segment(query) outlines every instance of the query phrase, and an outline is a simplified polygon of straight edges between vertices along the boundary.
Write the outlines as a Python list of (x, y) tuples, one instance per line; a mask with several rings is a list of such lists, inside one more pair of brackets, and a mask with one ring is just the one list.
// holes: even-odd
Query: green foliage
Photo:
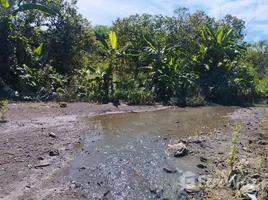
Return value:
[(259, 80), (257, 80), (256, 91), (258, 95), (262, 98), (267, 98), (268, 96), (268, 77), (265, 77)]
[(8, 8), (9, 7), (9, 3), (8, 0), (1, 0), (1, 4), (4, 8)]
[(8, 1), (2, 0), (0, 10), (0, 92), (14, 94), (5, 90), (18, 91), (21, 98), (28, 96), (44, 100), (81, 100), (105, 103), (118, 100), (125, 101), (131, 104), (151, 104), (155, 102), (176, 105), (203, 105), (207, 102), (214, 102), (228, 105), (249, 103), (268, 96), (267, 73), (267, 43), (263, 41), (256, 44), (247, 44), (243, 41), (245, 25), (244, 21), (229, 15), (218, 21), (208, 16), (203, 12), (190, 13), (186, 8), (175, 9), (173, 17), (146, 14), (140, 15), (134, 15), (116, 20), (111, 27), (99, 25), (94, 27), (77, 12), (76, 1), (57, 0), (43, 1)]
[(44, 13), (48, 15), (54, 16), (58, 14), (57, 13), (46, 6), (40, 4), (34, 3), (26, 3), (28, 4), (24, 4), (20, 5), (16, 10), (15, 9), (13, 15), (15, 15), (18, 13), (16, 12), (31, 10), (29, 11), (33, 10), (37, 10)]
[(122, 100), (126, 101), (129, 105), (151, 105), (155, 103), (155, 95), (152, 90), (148, 90), (146, 87), (140, 86), (139, 81), (142, 81), (142, 76), (139, 77), (140, 80), (136, 80), (132, 77), (128, 75), (125, 76), (117, 78), (115, 90), (114, 99)]
[(8, 100), (4, 100), (0, 102), (0, 106), (1, 112), (0, 113), (1, 117), (0, 117), (2, 122), (6, 122), (6, 121), (8, 117)]

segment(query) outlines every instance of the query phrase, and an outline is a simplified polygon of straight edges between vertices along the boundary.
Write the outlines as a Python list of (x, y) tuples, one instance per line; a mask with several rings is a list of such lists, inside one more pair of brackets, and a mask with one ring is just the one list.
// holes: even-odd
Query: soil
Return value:
[[(100, 105), (84, 103), (69, 103), (66, 108), (61, 108), (59, 103), (10, 103), (8, 107), (8, 121), (0, 124), (0, 200), (33, 200), (48, 199), (52, 200), (65, 199), (85, 199), (83, 192), (76, 189), (66, 173), (61, 171), (74, 157), (76, 153), (75, 147), (79, 145), (83, 137), (90, 129), (89, 125), (81, 122), (79, 119), (83, 117), (115, 112), (117, 113), (122, 112), (147, 111), (166, 108), (162, 106), (123, 106), (116, 107), (111, 104), (104, 105)], [(60, 171), (60, 176), (56, 175)]]
[[(251, 108), (241, 108), (227, 116), (231, 119), (231, 123), (227, 124), (222, 124), (222, 127), (209, 133), (199, 133), (198, 136), (185, 138), (183, 140), (195, 155), (201, 157), (200, 165), (205, 167), (204, 172), (200, 174), (199, 180), (201, 185), (203, 185), (204, 193), (202, 199), (216, 199), (220, 200), (233, 199), (250, 199), (246, 194), (242, 192), (241, 187), (244, 186), (252, 185), (256, 186), (256, 192), (253, 192), (255, 197), (259, 199), (268, 200), (268, 116), (268, 108), (253, 107)], [(241, 124), (241, 129), (238, 134), (235, 157), (233, 168), (231, 168), (229, 157), (231, 150), (234, 128)], [(232, 187), (229, 182), (231, 176), (236, 174), (239, 177)]]
[[(87, 199), (86, 191), (80, 190), (78, 185), (70, 180), (68, 172), (64, 170), (76, 156), (76, 148), (90, 129), (89, 125), (82, 122), (80, 118), (86, 116), (90, 116), (113, 112), (130, 112), (161, 109), (166, 108), (162, 106), (122, 106), (116, 107), (111, 104), (101, 105), (82, 103), (68, 103), (67, 107), (61, 108), (59, 104), (55, 103), (10, 103), (8, 111), (9, 115), (7, 123), (0, 123), (0, 200), (34, 200), (47, 199), (51, 200), (70, 199)], [(209, 133), (200, 133), (194, 137), (188, 137), (181, 140), (186, 143), (192, 154), (202, 158), (200, 162), (200, 167), (204, 168), (200, 176), (200, 180), (205, 182), (204, 194), (202, 199), (229, 199), (238, 198), (238, 196), (234, 196), (239, 189), (235, 190), (226, 186), (226, 182), (229, 171), (231, 171), (228, 159), (232, 142), (232, 131), (227, 131), (226, 127), (232, 127), (241, 122), (242, 128), (238, 140), (235, 168), (239, 170), (240, 175), (243, 171), (243, 179), (246, 183), (253, 175), (258, 177), (255, 184), (266, 183), (268, 176), (268, 144), (268, 108), (240, 108), (229, 116), (232, 122), (231, 124), (223, 124), (218, 130), (214, 130)], [(259, 196), (265, 194), (265, 187), (259, 188)], [(215, 181), (208, 184), (209, 178)]]

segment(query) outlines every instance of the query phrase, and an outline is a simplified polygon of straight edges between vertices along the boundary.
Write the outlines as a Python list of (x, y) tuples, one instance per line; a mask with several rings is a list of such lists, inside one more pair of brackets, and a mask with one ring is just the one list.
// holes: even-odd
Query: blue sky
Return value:
[(247, 32), (246, 40), (251, 41), (257, 41), (261, 39), (268, 39), (268, 0), (131, 0), (78, 0), (78, 7), (80, 13), (95, 25), (99, 24), (106, 25), (111, 25), (114, 20), (118, 17), (126, 17), (132, 14), (140, 14), (144, 13), (155, 14), (160, 14), (172, 16), (175, 9), (181, 7), (186, 7), (192, 12), (199, 10), (205, 11), (210, 16), (219, 19), (223, 17), (227, 14), (231, 14), (246, 21), (246, 34)]

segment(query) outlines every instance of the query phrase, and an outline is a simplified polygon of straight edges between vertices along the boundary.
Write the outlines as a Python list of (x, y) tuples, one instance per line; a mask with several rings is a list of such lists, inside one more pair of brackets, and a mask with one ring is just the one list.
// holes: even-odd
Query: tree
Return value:
[[(13, 28), (16, 26), (13, 26), (16, 21), (14, 18), (16, 19), (17, 15), (21, 12), (30, 11), (36, 10), (45, 14), (46, 15), (56, 15), (56, 12), (43, 5), (36, 3), (30, 3), (23, 1), (9, 0), (11, 1), (5, 0), (1, 0), (0, 15), (1, 34), (0, 45), (1, 43), (0, 52), (0, 62), (4, 64), (0, 68), (0, 87), (7, 93), (13, 95), (16, 93), (5, 83), (10, 81), (10, 79), (13, 75), (10, 69), (10, 67), (18, 62), (15, 57), (14, 53), (14, 47), (18, 41), (15, 40), (19, 39), (22, 42), (22, 38), (14, 33)], [(31, 23), (31, 19), (25, 23), (29, 24)], [(20, 48), (15, 48), (18, 54)], [(22, 18), (23, 14), (17, 18)], [(20, 41), (17, 45), (21, 45)], [(19, 55), (18, 58), (23, 59)], [(10, 88), (7, 90), (4, 88)], [(5, 77), (5, 79), (2, 78)]]

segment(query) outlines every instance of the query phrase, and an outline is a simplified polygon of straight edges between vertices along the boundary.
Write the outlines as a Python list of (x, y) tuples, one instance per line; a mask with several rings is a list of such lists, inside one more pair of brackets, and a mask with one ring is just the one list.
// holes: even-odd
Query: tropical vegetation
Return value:
[(0, 17), (0, 98), (8, 98), (20, 100), (37, 100), (46, 101), (53, 100), (76, 101), (83, 101), (103, 103), (124, 101), (130, 104), (152, 104), (156, 102), (173, 105), (201, 105), (212, 102), (226, 105), (254, 103), (268, 97), (268, 45), (267, 41), (260, 41), (256, 43), (245, 42), (245, 21), (227, 14), (222, 20), (216, 20), (200, 10), (192, 14), (185, 8), (176, 9), (173, 16), (153, 15), (148, 14), (134, 15), (124, 18), (117, 18), (110, 27), (102, 25), (94, 26), (79, 14), (76, 7), (77, 1), (55, 0), (46, 1), (42, 0), (1, 0)]

